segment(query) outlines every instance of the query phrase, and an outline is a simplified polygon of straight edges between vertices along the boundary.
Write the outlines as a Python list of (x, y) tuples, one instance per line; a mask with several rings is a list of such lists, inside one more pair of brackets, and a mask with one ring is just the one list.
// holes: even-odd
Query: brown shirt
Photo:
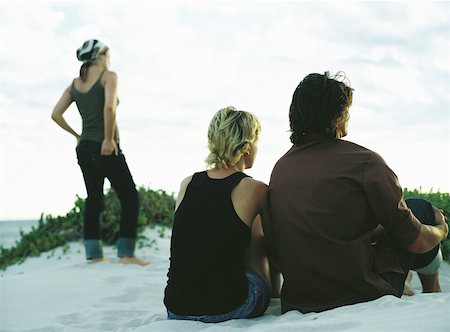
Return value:
[(264, 231), (284, 278), (281, 299), (283, 312), (295, 309), (304, 312), (317, 312), (344, 305), (368, 301), (387, 294), (395, 294), (392, 288), (380, 275), (383, 271), (401, 271), (397, 257), (386, 248), (378, 248), (372, 245), (372, 233), (380, 223), (401, 247), (414, 241), (420, 232), (421, 224), (406, 206), (397, 178), (379, 155), (365, 148), (350, 142), (338, 139), (319, 139), (299, 146), (294, 146), (278, 161), (273, 170), (269, 188), (270, 220), (265, 222)]

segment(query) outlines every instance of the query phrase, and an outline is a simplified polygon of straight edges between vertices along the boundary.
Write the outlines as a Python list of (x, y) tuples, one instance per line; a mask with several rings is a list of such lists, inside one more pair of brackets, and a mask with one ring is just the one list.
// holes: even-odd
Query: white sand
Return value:
[(441, 268), (442, 294), (420, 294), (420, 285), (416, 274), (413, 280), (413, 287), (417, 295), (400, 299), (390, 296), (386, 296), (375, 301), (344, 307), (321, 313), (302, 314), (298, 312), (290, 312), (280, 316), (280, 301), (273, 300), (267, 312), (263, 317), (247, 320), (235, 320), (217, 324), (207, 324), (196, 322), (166, 320), (165, 310), (162, 300), (167, 274), (170, 241), (169, 237), (159, 238), (157, 230), (148, 230), (146, 234), (157, 241), (153, 247), (138, 250), (138, 256), (151, 260), (152, 264), (146, 267), (120, 265), (115, 257), (116, 251), (110, 247), (105, 248), (106, 256), (115, 259), (116, 263), (87, 264), (84, 259), (84, 252), (81, 243), (72, 243), (68, 254), (59, 256), (63, 249), (57, 249), (54, 256), (48, 259), (46, 253), (37, 258), (28, 259), (24, 264), (11, 267), (5, 272), (1, 272), (0, 283), (0, 331), (7, 331), (221, 331), (330, 331), (450, 331), (450, 266), (445, 262)]

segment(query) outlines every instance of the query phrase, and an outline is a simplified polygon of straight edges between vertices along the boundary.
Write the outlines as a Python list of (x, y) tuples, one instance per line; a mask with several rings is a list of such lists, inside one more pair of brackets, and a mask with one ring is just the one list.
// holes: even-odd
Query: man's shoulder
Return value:
[(340, 165), (343, 167), (355, 167), (356, 164), (363, 169), (368, 166), (379, 166), (386, 165), (385, 160), (376, 152), (368, 148), (350, 141), (339, 139), (326, 142), (314, 146), (300, 147), (293, 146), (276, 162), (272, 171), (271, 179), (275, 174), (283, 178), (287, 176), (292, 175), (293, 169), (296, 169), (296, 165), (302, 165), (305, 167), (319, 167), (316, 165), (330, 164), (332, 160), (334, 167)]
[(338, 140), (338, 145), (341, 147), (346, 148), (350, 150), (352, 150), (364, 152), (368, 154), (378, 154), (372, 150), (368, 148), (353, 142), (341, 139)]
[(309, 153), (309, 151), (321, 149), (319, 150), (322, 152), (328, 151), (329, 153), (333, 152), (341, 151), (350, 153), (353, 152), (356, 154), (360, 154), (377, 158), (381, 158), (378, 153), (368, 148), (353, 142), (341, 139), (337, 139), (335, 140), (325, 141), (321, 144), (325, 144), (328, 146), (324, 151), (323, 145), (317, 144), (318, 145), (297, 146), (293, 146), (284, 154), (280, 157), (278, 161), (289, 160), (293, 155), (305, 153)]
[(342, 140), (343, 139), (339, 140), (339, 144), (340, 148), (350, 152), (354, 152), (355, 154), (356, 155), (363, 156), (365, 159), (373, 161), (380, 162), (384, 163), (384, 159), (381, 156), (381, 155), (374, 151), (368, 148), (350, 141)]

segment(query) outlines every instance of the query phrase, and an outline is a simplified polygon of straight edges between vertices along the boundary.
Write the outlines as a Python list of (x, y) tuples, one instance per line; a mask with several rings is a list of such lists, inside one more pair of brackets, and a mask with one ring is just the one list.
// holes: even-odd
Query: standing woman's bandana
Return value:
[(83, 63), (94, 61), (100, 53), (106, 49), (108, 47), (96, 39), (92, 39), (85, 42), (84, 43), (76, 52), (77, 57), (79, 61), (83, 61)]

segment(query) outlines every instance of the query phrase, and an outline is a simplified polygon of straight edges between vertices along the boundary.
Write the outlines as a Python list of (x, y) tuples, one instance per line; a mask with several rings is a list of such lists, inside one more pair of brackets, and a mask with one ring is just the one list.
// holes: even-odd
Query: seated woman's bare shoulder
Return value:
[(187, 187), (191, 181), (193, 176), (191, 175), (182, 180), (179, 191), (177, 197), (175, 210), (177, 209), (183, 199), (186, 192)]
[(256, 216), (264, 211), (266, 206), (268, 186), (262, 182), (248, 177), (241, 180), (232, 193), (232, 200), (235, 210), (240, 218), (249, 226), (251, 226)]
[(268, 185), (261, 181), (257, 180), (254, 179), (250, 177), (245, 177), (247, 178), (242, 179), (238, 186), (236, 187), (242, 194), (246, 195), (261, 196), (265, 196), (267, 193), (268, 189)]

